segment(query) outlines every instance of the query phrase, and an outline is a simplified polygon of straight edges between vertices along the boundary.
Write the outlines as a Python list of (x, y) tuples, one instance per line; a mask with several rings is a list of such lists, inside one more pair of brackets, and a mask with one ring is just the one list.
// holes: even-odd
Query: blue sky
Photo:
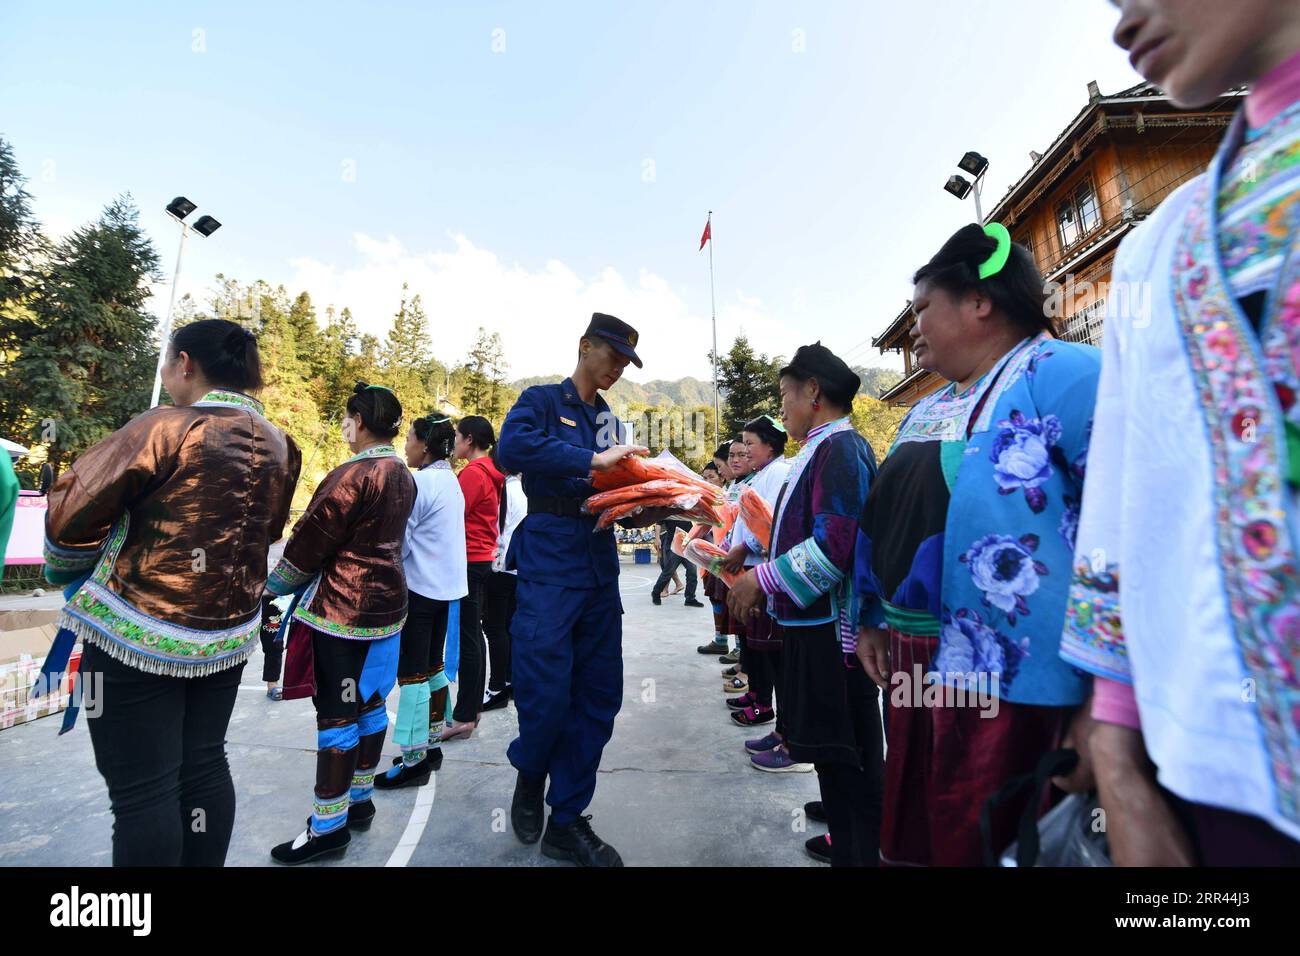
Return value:
[(182, 193), (226, 225), (210, 239), (189, 242), (179, 290), (202, 296), (216, 272), (308, 289), (321, 307), (350, 305), (366, 330), (383, 333), (405, 280), (424, 297), (439, 358), (463, 358), (478, 325), (501, 333), (516, 376), (569, 371), (574, 341), (592, 310), (616, 312), (641, 330), (646, 368), (633, 379), (709, 375), (709, 255), (696, 249), (708, 209), (713, 210), (720, 343), (743, 328), (761, 351), (785, 354), (815, 338), (862, 364), (898, 364), (861, 344), (889, 322), (909, 296), (911, 272), (974, 212), (940, 188), (965, 150), (975, 148), (992, 160), (984, 197), (989, 207), (1084, 104), (1089, 79), (1110, 93), (1139, 81), (1109, 38), (1116, 12), (1106, 0), (702, 2), (672, 0), (376, 3), (51, 3), (8, 0), (0, 12), (0, 135), (13, 144), (41, 220), (57, 235), (93, 217), (114, 194), (132, 192), (165, 266), (153, 305), (164, 312), (178, 236), (161, 207)]

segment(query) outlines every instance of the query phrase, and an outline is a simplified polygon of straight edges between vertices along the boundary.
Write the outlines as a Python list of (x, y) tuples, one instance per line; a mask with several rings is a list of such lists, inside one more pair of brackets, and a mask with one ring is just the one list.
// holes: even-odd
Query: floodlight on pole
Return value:
[(184, 221), (198, 206), (184, 196), (176, 196), (165, 208), (166, 213), (177, 222), (181, 230), (181, 239), (176, 262), (166, 318), (159, 339), (159, 353), (149, 408), (155, 407), (159, 404), (161, 389), (161, 371), (165, 360), (170, 337), (175, 299), (186, 238), (191, 230), (206, 238), (223, 225), (213, 217), (205, 215), (196, 220), (191, 226)]
[(952, 175), (944, 186), (945, 190), (959, 199), (964, 199), (973, 192), (978, 221), (983, 226), (983, 218), (981, 202), (982, 184), (989, 165), (988, 159), (976, 151), (967, 151), (957, 165), (959, 169), (973, 177), (973, 183), (961, 175)]

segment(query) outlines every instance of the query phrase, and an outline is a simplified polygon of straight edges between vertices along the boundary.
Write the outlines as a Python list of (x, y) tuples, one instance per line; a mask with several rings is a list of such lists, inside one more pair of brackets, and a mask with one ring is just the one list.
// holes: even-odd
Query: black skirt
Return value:
[(876, 685), (867, 677), (856, 657), (842, 653), (836, 622), (806, 627), (785, 626), (783, 646), (784, 680), (781, 697), (787, 747), (796, 762), (845, 764), (875, 772), (883, 759), (883, 729)]

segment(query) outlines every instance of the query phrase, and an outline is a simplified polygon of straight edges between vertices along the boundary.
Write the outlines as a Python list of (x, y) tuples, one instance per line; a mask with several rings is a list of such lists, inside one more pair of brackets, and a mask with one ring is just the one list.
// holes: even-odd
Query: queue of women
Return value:
[[(962, 227), (913, 275), (914, 357), (949, 383), (911, 408), (881, 464), (849, 420), (859, 377), (820, 343), (800, 348), (780, 374), (781, 418), (758, 417), (719, 450), (711, 469), (733, 497), (751, 489), (773, 508), (767, 540), (739, 521), (726, 538), (725, 579), (710, 577), (717, 652), (740, 640), (730, 679), (733, 724), (771, 728), (745, 744), (759, 770), (815, 770), (829, 832), (818, 848), (834, 865), (977, 865), (1013, 841), (1022, 812), (1043, 812), (1066, 791), (1095, 791), (1116, 864), (1300, 864), (1300, 455), (1300, 367), (1291, 331), (1300, 326), (1300, 229), (1290, 213), (1300, 192), (1300, 6), (1269, 1), (1120, 0), (1115, 40), (1178, 105), (1195, 108), (1237, 83), (1253, 86), (1208, 172), (1179, 189), (1120, 245), (1113, 282), (1154, 291), (1111, 304), (1103, 350), (1057, 339), (1035, 259), (997, 224)], [(324, 478), (268, 577), (268, 549), (283, 534), (300, 466), (299, 451), (254, 399), (262, 377), (254, 336), (225, 320), (196, 321), (171, 336), (162, 378), (174, 404), (142, 414), (80, 457), (50, 492), (46, 576), (68, 587), (63, 624), (85, 642), (82, 672), (102, 675), (102, 707), (88, 729), (113, 808), (115, 864), (222, 864), (235, 822), (235, 797), (223, 741), (266, 594), (289, 596), (284, 697), (312, 696), (318, 719), (317, 777), (305, 829), (271, 851), (284, 864), (340, 853), (376, 814), (375, 790), (421, 783), (441, 764), (440, 742), (473, 733), (483, 707), (508, 691), (508, 649), (492, 647), (493, 686), (485, 696), (482, 619), (507, 634), (512, 585), (494, 577), (520, 562), (516, 688), (521, 734), (510, 753), (519, 774), (511, 816), (518, 838), (557, 858), (609, 867), (622, 862), (583, 816), (619, 702), (621, 639), (613, 534), (577, 536), (585, 478), (645, 449), (590, 440), (607, 390), (637, 358), (633, 328), (599, 313), (580, 340), (580, 365), (569, 381), (526, 391), (502, 428), (503, 453), (535, 490), (504, 568), (498, 545), (509, 515), (524, 511), (487, 455), (494, 439), (487, 422), (422, 416), (406, 426), (404, 463), (395, 450), (404, 410), (385, 387), (360, 384), (345, 408), (353, 456)], [(1048, 793), (989, 801), (1059, 748), (1076, 755)], [(460, 608), (460, 689), (450, 717), (442, 640), (452, 601)], [(392, 685), (400, 685), (393, 765), (380, 766)], [(553, 812), (542, 838), (543, 790)]]

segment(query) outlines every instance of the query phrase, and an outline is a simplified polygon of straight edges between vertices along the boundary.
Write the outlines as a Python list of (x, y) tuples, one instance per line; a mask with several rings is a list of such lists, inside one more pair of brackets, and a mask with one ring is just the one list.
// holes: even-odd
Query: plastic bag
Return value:
[(685, 551), (685, 556), (692, 564), (716, 577), (729, 587), (733, 586), (741, 575), (733, 574), (722, 570), (722, 561), (726, 556), (726, 552), (717, 546), (701, 538), (688, 542)]

